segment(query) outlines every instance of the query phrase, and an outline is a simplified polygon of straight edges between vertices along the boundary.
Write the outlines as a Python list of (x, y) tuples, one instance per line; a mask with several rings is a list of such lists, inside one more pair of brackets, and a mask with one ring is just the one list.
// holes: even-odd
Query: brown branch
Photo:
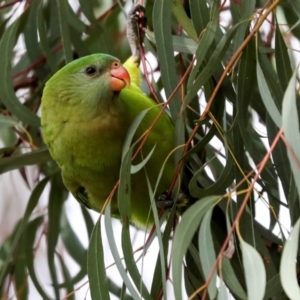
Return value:
[[(253, 179), (253, 180), (247, 189), (247, 192), (242, 203), (240, 208), (237, 213), (236, 217), (222, 246), (221, 250), (220, 250), (216, 260), (207, 279), (205, 284), (206, 288), (203, 294), (203, 300), (207, 299), (206, 298), (207, 292), (207, 288), (209, 285), (215, 271), (220, 261), (223, 257), (223, 254), (226, 249), (228, 244), (235, 229), (245, 209), (255, 184), (263, 170), (264, 170), (265, 166), (271, 155), (278, 142), (281, 138), (282, 137), (283, 129), (280, 129), (275, 138), (269, 150), (261, 162), (257, 172)], [(188, 299), (192, 299), (194, 294), (198, 293), (198, 290), (194, 292), (195, 293)]]
[(13, 1), (9, 3), (3, 4), (4, 5), (0, 6), (0, 9), (3, 9), (7, 7), (12, 6), (17, 3), (20, 2), (24, 1), (22, 0), (17, 0)]
[(219, 80), (212, 94), (202, 115), (200, 118), (200, 120), (206, 119), (205, 118), (208, 113), (216, 95), (220, 88), (223, 82), (230, 70), (236, 62), (242, 52), (247, 45), (255, 34), (257, 33), (261, 26), (268, 16), (275, 8), (278, 4), (279, 4), (280, 0), (275, 0), (261, 17), (262, 18), (258, 19), (253, 29), (240, 46), (234, 54), (225, 68), (220, 79)]
[[(19, 76), (23, 75), (27, 73), (33, 69), (37, 66), (45, 62), (47, 59), (45, 55), (44, 55), (38, 59), (30, 65), (25, 69), (19, 72), (14, 74), (12, 77), (15, 78)], [(110, 8), (97, 18), (98, 22), (108, 16), (115, 7), (117, 7), (118, 3), (116, 1)], [(63, 46), (62, 44), (58, 44), (51, 52), (51, 53), (55, 53), (61, 49), (63, 48)], [(88, 25), (87, 28), (91, 28), (92, 25)], [(24, 0), (19, 0), (15, 2), (23, 1)]]

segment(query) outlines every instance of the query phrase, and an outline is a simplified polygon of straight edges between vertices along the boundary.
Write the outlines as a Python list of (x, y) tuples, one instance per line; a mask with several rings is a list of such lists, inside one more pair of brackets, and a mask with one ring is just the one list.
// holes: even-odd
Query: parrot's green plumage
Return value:
[[(75, 60), (58, 71), (47, 83), (43, 93), (42, 104), (42, 126), (44, 139), (54, 160), (56, 160), (62, 171), (63, 180), (66, 186), (80, 202), (93, 209), (100, 212), (106, 199), (118, 180), (120, 171), (122, 148), (128, 130), (135, 117), (143, 110), (151, 108), (136, 131), (135, 140), (142, 136), (152, 123), (161, 109), (138, 88), (140, 77), (138, 67), (132, 57), (122, 66), (117, 58), (103, 54), (95, 54)], [(144, 168), (135, 174), (131, 175), (131, 221), (138, 226), (145, 227), (150, 209), (149, 195), (145, 173), (147, 173), (153, 188), (156, 182), (162, 165), (174, 148), (174, 129), (169, 117), (164, 112), (150, 134), (140, 153), (136, 163), (141, 160), (141, 155), (145, 158), (156, 144), (154, 152)], [(175, 166), (173, 156), (167, 161), (156, 196), (164, 193), (168, 189), (173, 176)], [(116, 194), (112, 201), (112, 210), (117, 216), (118, 212)], [(129, 76), (124, 67), (128, 70), (131, 78), (131, 84), (129, 84)]]

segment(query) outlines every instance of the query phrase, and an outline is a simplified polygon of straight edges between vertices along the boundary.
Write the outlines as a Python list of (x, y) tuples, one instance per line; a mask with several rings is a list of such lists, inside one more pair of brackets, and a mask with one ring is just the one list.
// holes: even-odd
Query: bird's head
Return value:
[(51, 77), (47, 83), (43, 95), (43, 101), (46, 106), (52, 102), (51, 105), (59, 105), (61, 109), (65, 109), (68, 116), (78, 110), (83, 114), (92, 114), (107, 113), (107, 110), (114, 111), (118, 105), (116, 102), (118, 93), (124, 88), (130, 84), (130, 77), (127, 71), (118, 59), (112, 56), (104, 54), (93, 54), (76, 60), (66, 65)]

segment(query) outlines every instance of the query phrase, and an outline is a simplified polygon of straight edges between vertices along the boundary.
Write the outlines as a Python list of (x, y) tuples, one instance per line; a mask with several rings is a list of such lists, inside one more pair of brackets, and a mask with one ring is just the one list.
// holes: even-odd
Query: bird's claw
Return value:
[(177, 196), (176, 202), (168, 197), (168, 193), (166, 192), (158, 196), (156, 203), (157, 207), (166, 209), (167, 208), (172, 208), (175, 202), (178, 208), (180, 208), (187, 205), (188, 200), (187, 196), (183, 193), (179, 193), (178, 198)]
[(172, 208), (174, 204), (174, 201), (173, 200), (168, 198), (167, 192), (164, 193), (158, 196), (156, 203), (157, 207), (160, 208), (166, 209), (167, 208)]
[(145, 7), (141, 5), (137, 4), (129, 11), (127, 21), (127, 37), (131, 50), (133, 58), (134, 57), (140, 58), (139, 43), (139, 39), (140, 35), (143, 31), (139, 29), (146, 27), (147, 20), (145, 14)]
[(146, 27), (147, 19), (145, 15), (146, 12), (145, 7), (139, 4), (136, 5), (129, 11), (128, 16), (135, 24), (136, 25), (140, 28), (144, 28)]

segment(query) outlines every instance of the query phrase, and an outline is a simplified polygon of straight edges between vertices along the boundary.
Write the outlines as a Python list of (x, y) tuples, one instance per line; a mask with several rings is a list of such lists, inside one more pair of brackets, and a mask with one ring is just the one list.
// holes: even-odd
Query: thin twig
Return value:
[(202, 115), (200, 118), (200, 120), (206, 119), (205, 118), (208, 113), (216, 95), (220, 88), (223, 82), (230, 70), (236, 62), (236, 61), (239, 57), (244, 49), (250, 41), (253, 36), (257, 33), (261, 26), (268, 16), (275, 8), (278, 4), (279, 4), (280, 0), (275, 0), (266, 11), (258, 20), (256, 24), (253, 29), (240, 46), (234, 54), (225, 68), (220, 79), (219, 79), (217, 84), (212, 94)]
[[(209, 285), (215, 271), (218, 265), (220, 260), (223, 258), (223, 254), (226, 249), (228, 244), (235, 229), (245, 209), (255, 184), (264, 169), (266, 164), (275, 148), (283, 133), (283, 129), (280, 129), (275, 138), (269, 150), (261, 162), (257, 172), (248, 188), (243, 201), (239, 210), (238, 211), (236, 216), (226, 238), (213, 265), (210, 273), (207, 278), (205, 285), (206, 288), (203, 293), (202, 300), (206, 299), (207, 292), (207, 288)], [(193, 299), (193, 297), (204, 287), (201, 287), (195, 291), (188, 299)]]

